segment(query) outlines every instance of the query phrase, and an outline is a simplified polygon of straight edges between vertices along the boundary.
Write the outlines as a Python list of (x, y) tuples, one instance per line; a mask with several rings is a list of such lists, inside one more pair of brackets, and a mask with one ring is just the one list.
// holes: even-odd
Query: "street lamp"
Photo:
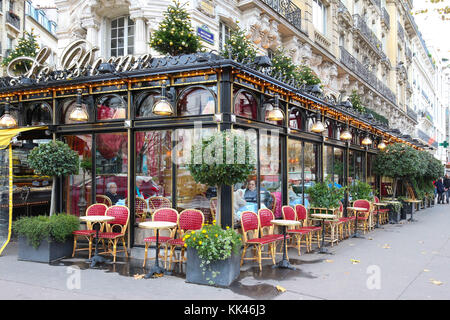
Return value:
[(279, 96), (277, 93), (272, 100), (271, 98), (269, 101), (266, 102), (273, 102), (272, 104), (272, 108), (268, 113), (266, 117), (267, 120), (272, 121), (281, 121), (284, 119), (284, 115), (283, 111), (279, 108)]
[(371, 145), (373, 141), (372, 140), (369, 135), (366, 135), (362, 141), (362, 144), (365, 145)]
[(319, 112), (317, 112), (316, 115), (316, 120), (313, 124), (311, 128), (311, 131), (317, 133), (323, 133), (321, 132), (325, 131), (325, 127), (323, 123), (321, 121), (321, 116)]
[(383, 139), (381, 139), (381, 142), (377, 145), (379, 146), (377, 146), (379, 150), (384, 150), (386, 148), (386, 144), (385, 144)]
[(86, 111), (83, 109), (82, 104), (82, 89), (78, 89), (77, 92), (77, 98), (76, 102), (75, 107), (71, 112), (69, 116), (69, 120), (74, 121), (80, 122), (84, 122), (88, 121), (89, 117)]
[(166, 87), (166, 80), (163, 80), (162, 82), (161, 95), (160, 99), (153, 105), (152, 109), (152, 113), (156, 115), (167, 116), (173, 115), (174, 113), (171, 103), (169, 102), (167, 98)]
[(17, 120), (10, 114), (10, 110), (9, 97), (7, 97), (6, 100), (5, 111), (3, 115), (1, 116), (0, 121), (0, 127), (5, 128), (13, 128), (17, 127)]
[(347, 123), (344, 131), (340, 133), (340, 140), (344, 140), (345, 141), (350, 140), (352, 139), (352, 135), (349, 129), (348, 123)]

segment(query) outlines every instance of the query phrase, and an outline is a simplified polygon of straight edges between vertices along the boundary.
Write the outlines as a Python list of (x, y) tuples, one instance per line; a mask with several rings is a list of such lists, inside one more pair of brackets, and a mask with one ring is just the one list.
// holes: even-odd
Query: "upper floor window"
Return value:
[(111, 56), (121, 56), (134, 53), (134, 21), (127, 17), (121, 17), (112, 20), (111, 23), (111, 43), (110, 41), (111, 53), (110, 51)]
[(320, 0), (313, 0), (313, 24), (316, 30), (323, 34), (327, 33), (326, 32), (326, 8), (322, 1)]
[(224, 23), (220, 21), (219, 26), (219, 43), (220, 49), (221, 51), (225, 49), (225, 45), (226, 43), (230, 38), (231, 28)]

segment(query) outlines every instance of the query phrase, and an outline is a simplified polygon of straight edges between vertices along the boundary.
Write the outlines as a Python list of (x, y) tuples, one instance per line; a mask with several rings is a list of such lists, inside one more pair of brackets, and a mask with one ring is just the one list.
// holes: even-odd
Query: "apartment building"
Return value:
[[(24, 1), (16, 0), (0, 0), (0, 55), (1, 59), (7, 56), (13, 49), (17, 43), (17, 39), (21, 37), (24, 29)], [(0, 76), (3, 75), (1, 68), (0, 70)]]

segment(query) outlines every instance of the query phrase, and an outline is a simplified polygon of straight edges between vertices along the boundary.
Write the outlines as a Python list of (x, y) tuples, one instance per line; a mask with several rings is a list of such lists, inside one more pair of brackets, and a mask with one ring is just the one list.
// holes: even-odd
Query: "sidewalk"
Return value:
[[(389, 300), (402, 299), (450, 299), (450, 275), (448, 271), (450, 263), (450, 205), (436, 205), (432, 208), (415, 212), (414, 218), (419, 221), (384, 225), (382, 229), (378, 229), (365, 235), (365, 239), (347, 239), (332, 247), (328, 247), (333, 254), (327, 256), (316, 253), (303, 254), (299, 258), (295, 249), (289, 249), (290, 262), (297, 267), (296, 271), (275, 268), (266, 260), (261, 274), (257, 265), (247, 262), (243, 266), (240, 278), (228, 289), (186, 283), (183, 273), (155, 279), (135, 279), (133, 275), (146, 273), (139, 259), (128, 262), (121, 261), (115, 265), (107, 263), (102, 269), (90, 269), (84, 258), (66, 259), (54, 265), (17, 261), (17, 243), (11, 243), (0, 258), (0, 299), (72, 299), (100, 300), (123, 299), (150, 300), (230, 300), (271, 299), (294, 300), (327, 299), (385, 299)], [(285, 292), (277, 291), (276, 286), (284, 287)]]

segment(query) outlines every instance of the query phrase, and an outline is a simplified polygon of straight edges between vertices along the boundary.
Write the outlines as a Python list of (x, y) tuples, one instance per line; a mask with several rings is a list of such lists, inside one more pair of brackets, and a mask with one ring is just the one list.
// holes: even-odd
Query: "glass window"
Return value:
[[(284, 122), (283, 120), (276, 121), (274, 120), (267, 120), (268, 114), (274, 107), (272, 104), (273, 103), (264, 103), (263, 106), (263, 110), (264, 120), (265, 122), (282, 126)], [(284, 109), (285, 111), (284, 104), (284, 103), (280, 101), (279, 106), (280, 110), (284, 111), (283, 112), (283, 114), (285, 114)]]
[(332, 181), (334, 181), (333, 170), (333, 161), (334, 157), (333, 148), (332, 146), (324, 146), (324, 155), (325, 153), (324, 161), (325, 175), (325, 179), (329, 179)]
[[(76, 100), (74, 99), (69, 99), (64, 101), (63, 100), (62, 106), (61, 123), (66, 124), (81, 123), (77, 121), (70, 120), (70, 115), (72, 111), (76, 108)], [(89, 115), (87, 104), (82, 102), (82, 109)], [(90, 121), (90, 120), (91, 119), (87, 120)]]
[[(125, 200), (128, 195), (128, 183), (127, 179), (128, 175), (128, 141), (127, 132), (122, 133), (106, 133), (96, 134), (95, 138), (96, 148), (96, 155), (95, 159), (96, 167), (96, 195), (105, 195), (111, 198), (113, 203), (125, 205)], [(111, 186), (115, 187), (112, 193)]]
[(201, 129), (178, 129), (175, 131), (176, 147), (174, 150), (174, 160), (176, 161), (177, 173), (176, 181), (177, 189), (177, 210), (180, 212), (186, 209), (197, 209), (203, 212), (205, 218), (205, 222), (211, 221), (210, 199), (217, 196), (217, 191), (215, 186), (209, 186), (195, 182), (191, 175), (187, 166), (190, 162), (191, 156), (191, 148), (193, 143), (211, 135), (218, 129), (214, 128), (203, 128)]
[(304, 204), (303, 199), (303, 161), (302, 142), (297, 140), (289, 139), (288, 144), (288, 196), (289, 206), (294, 206), (297, 204)]
[(89, 134), (85, 135), (70, 135), (64, 136), (64, 140), (68, 144), (70, 148), (78, 153), (82, 165), (78, 174), (76, 175), (65, 176), (63, 186), (63, 210), (67, 213), (78, 216), (85, 215), (85, 209), (92, 204), (92, 151), (92, 135)]
[(26, 124), (29, 125), (39, 125), (52, 124), (52, 110), (51, 105), (46, 102), (41, 102), (43, 103), (34, 103), (29, 105), (27, 109), (26, 116)]
[(260, 207), (263, 208), (267, 207), (273, 211), (275, 217), (282, 217), (281, 206), (282, 208), (282, 190), (281, 186), (282, 182), (281, 175), (281, 147), (279, 135), (262, 130), (260, 136), (259, 146), (260, 156)]
[(327, 33), (326, 32), (326, 8), (322, 2), (323, 1), (317, 0), (313, 0), (313, 24), (316, 30), (323, 34)]
[(249, 92), (245, 90), (240, 90), (235, 93), (234, 108), (234, 113), (239, 116), (256, 120), (257, 118), (257, 108), (258, 104), (257, 100), (254, 95)]
[(152, 113), (153, 106), (157, 100), (157, 97), (161, 96), (160, 92), (158, 91), (149, 91), (151, 92), (146, 92), (141, 94), (137, 96), (136, 101), (137, 108), (136, 111), (136, 117), (139, 118), (148, 118), (154, 117), (158, 116)]
[[(308, 193), (308, 188), (314, 185), (318, 178), (318, 174), (317, 170), (319, 161), (318, 156), (318, 147), (316, 144), (305, 142), (304, 145), (304, 182), (303, 186), (305, 190), (305, 194), (304, 197), (309, 201)], [(306, 199), (305, 202), (306, 204)]]
[(336, 138), (336, 127), (332, 120), (326, 120), (325, 123), (326, 127), (326, 131), (325, 132), (327, 137), (332, 138)]
[(126, 118), (127, 104), (125, 100), (125, 96), (121, 96), (116, 94), (110, 94), (102, 96), (98, 99), (97, 104), (97, 120), (105, 120), (122, 119)]
[(340, 148), (334, 147), (333, 171), (334, 181), (334, 182), (339, 184), (339, 185), (343, 186), (345, 185), (344, 180), (344, 161), (345, 163), (344, 156), (344, 150)]
[(219, 25), (219, 42), (220, 50), (223, 51), (225, 47), (226, 42), (230, 39), (230, 32), (231, 30), (229, 26), (222, 22), (220, 22)]
[(195, 115), (214, 114), (216, 101), (214, 92), (216, 91), (216, 87), (211, 87), (212, 90), (202, 87), (190, 87), (181, 92), (177, 105), (177, 112), (178, 116), (190, 116)]
[(290, 110), (289, 119), (289, 127), (295, 129), (300, 130), (304, 130), (305, 128), (305, 116), (303, 112), (299, 109), (297, 108), (293, 108)]
[(111, 30), (110, 28), (111, 35), (110, 42), (111, 56), (119, 56), (126, 55), (134, 53), (134, 21), (127, 17), (122, 17), (111, 20)]

